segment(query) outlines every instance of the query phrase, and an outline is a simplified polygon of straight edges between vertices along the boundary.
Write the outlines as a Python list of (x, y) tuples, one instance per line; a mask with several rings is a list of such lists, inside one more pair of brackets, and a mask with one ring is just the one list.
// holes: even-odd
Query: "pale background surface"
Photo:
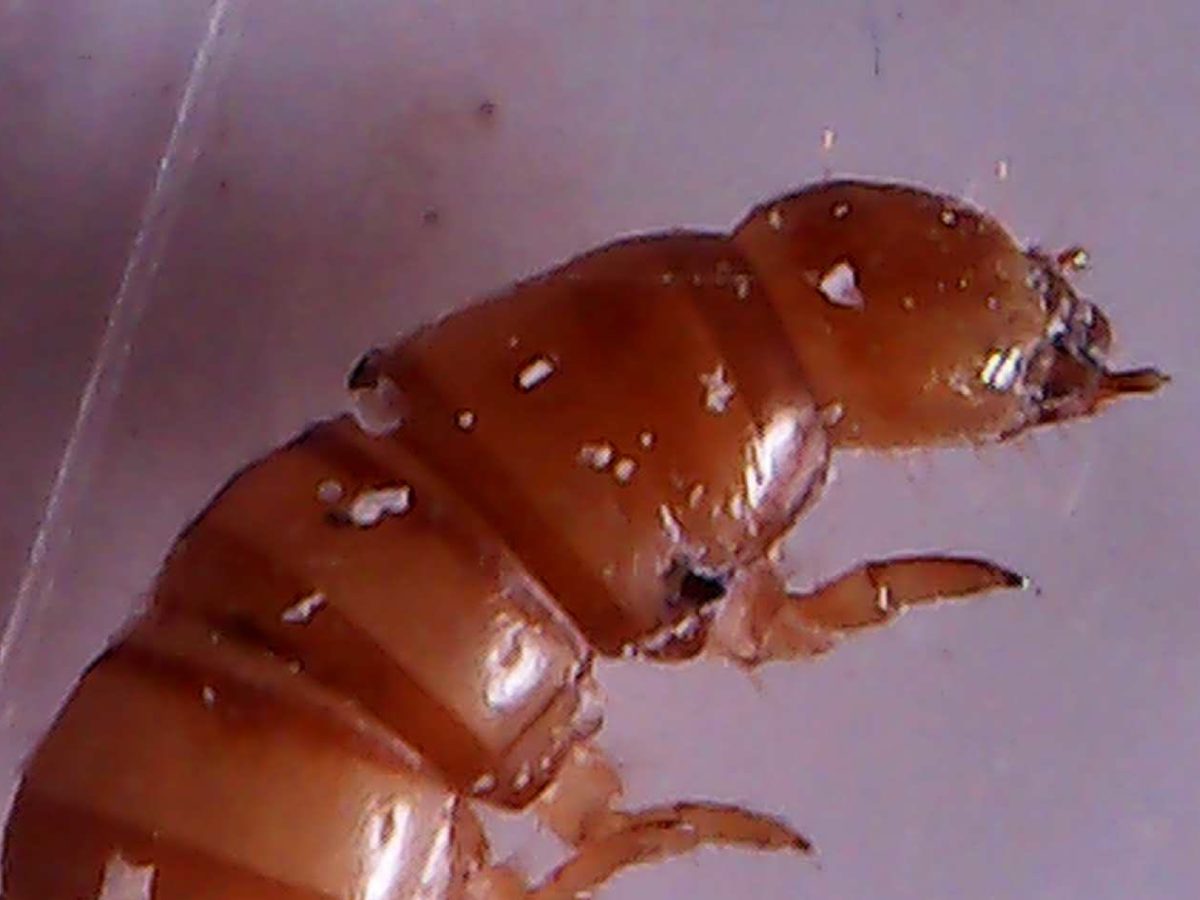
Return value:
[[(759, 2), (637, 3), (175, 0), (0, 0), (0, 410), (4, 500), (0, 517), (0, 778), (5, 786), (72, 681), (137, 599), (174, 534), (234, 468), (340, 405), (344, 372), (364, 347), (616, 234), (675, 225), (729, 226), (753, 203), (829, 172), (912, 179), (977, 200), (1030, 240), (1088, 244), (1097, 264), (1082, 286), (1113, 315), (1122, 363), (1156, 363), (1177, 377), (1161, 398), (1127, 404), (1103, 419), (1002, 449), (892, 460), (843, 460), (829, 498), (800, 529), (787, 562), (805, 581), (869, 555), (931, 547), (985, 553), (1033, 575), (1042, 591), (914, 616), (813, 666), (768, 671), (759, 690), (732, 670), (604, 668), (611, 701), (606, 743), (625, 763), (635, 802), (703, 795), (781, 812), (816, 838), (824, 855), (821, 871), (791, 859), (713, 852), (623, 877), (606, 897), (641, 898), (1191, 898), (1200, 880), (1200, 644), (1196, 358), (1200, 160), (1200, 6), (1185, 0), (1129, 16), (1091, 2)], [(521, 858), (539, 859), (537, 841), (508, 840)]]

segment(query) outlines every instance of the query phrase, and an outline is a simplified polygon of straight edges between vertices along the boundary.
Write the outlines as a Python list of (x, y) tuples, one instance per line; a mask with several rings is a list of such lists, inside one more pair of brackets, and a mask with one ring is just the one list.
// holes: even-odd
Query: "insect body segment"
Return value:
[[(1036, 424), (1089, 414), (1116, 395), (1153, 390), (1164, 380), (1155, 370), (1108, 371), (1109, 323), (1066, 280), (1072, 262), (1021, 249), (997, 223), (953, 200), (906, 187), (835, 181), (760, 207), (729, 235), (684, 232), (626, 240), (590, 253), (364, 357), (350, 375), (353, 413), (320, 423), (236, 476), (180, 536), (157, 578), (150, 610), (86, 674), (27, 769), (8, 827), (3, 873), (8, 900), (131, 900), (381, 898), (570, 898), (591, 890), (623, 867), (713, 844), (807, 852), (807, 839), (773, 816), (702, 800), (624, 810), (619, 776), (591, 740), (601, 723), (593, 657), (634, 655), (664, 662), (710, 652), (746, 667), (825, 653), (843, 636), (888, 621), (909, 606), (1023, 584), (1021, 577), (988, 560), (931, 555), (869, 561), (804, 595), (786, 589), (771, 550), (822, 489), (831, 449), (998, 440)], [(573, 847), (573, 855), (536, 887), (492, 859), (473, 804), (531, 811)]]

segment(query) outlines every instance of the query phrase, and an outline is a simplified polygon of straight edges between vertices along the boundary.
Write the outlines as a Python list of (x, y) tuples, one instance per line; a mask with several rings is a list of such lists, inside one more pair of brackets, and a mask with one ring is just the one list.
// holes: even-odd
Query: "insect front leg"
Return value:
[(952, 599), (966, 599), (995, 589), (1026, 587), (1027, 579), (989, 560), (974, 558), (928, 555), (867, 561), (808, 592), (789, 591), (771, 565), (764, 561), (743, 572), (733, 589), (711, 635), (710, 651), (748, 666), (816, 655), (835, 647), (838, 636), (886, 623), (910, 607)]

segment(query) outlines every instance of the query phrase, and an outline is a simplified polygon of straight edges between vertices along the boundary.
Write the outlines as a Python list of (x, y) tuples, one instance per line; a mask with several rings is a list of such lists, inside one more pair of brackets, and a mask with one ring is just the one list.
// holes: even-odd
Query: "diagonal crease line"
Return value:
[(6, 626), (0, 639), (0, 686), (6, 679), (6, 663), (34, 603), (50, 587), (44, 575), (55, 529), (77, 465), (84, 438), (103, 425), (104, 404), (98, 402), (102, 387), (111, 392), (120, 383), (126, 367), (134, 333), (149, 302), (145, 283), (158, 269), (161, 242), (150, 241), (167, 205), (166, 191), (179, 164), (180, 147), (191, 118), (192, 109), (217, 44), (230, 0), (214, 0), (209, 14), (205, 33), (199, 44), (163, 151), (158, 162), (154, 182), (143, 206), (136, 233), (107, 320), (92, 367), (80, 397), (72, 429), (62, 455)]

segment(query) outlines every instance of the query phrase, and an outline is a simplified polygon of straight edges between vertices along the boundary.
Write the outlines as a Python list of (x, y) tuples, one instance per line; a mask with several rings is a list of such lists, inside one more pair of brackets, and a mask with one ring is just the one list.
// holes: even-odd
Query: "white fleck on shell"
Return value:
[(512, 783), (513, 790), (521, 791), (528, 787), (532, 779), (531, 767), (526, 763), (521, 765), (515, 774)]
[(517, 384), (520, 389), (529, 392), (547, 380), (557, 370), (554, 364), (547, 356), (538, 356), (526, 364), (519, 372), (517, 378)]
[(850, 204), (845, 201), (841, 201), (833, 205), (831, 212), (834, 219), (842, 219), (849, 215), (851, 208)]
[(583, 443), (578, 454), (578, 459), (582, 464), (586, 465), (596, 471), (603, 471), (612, 463), (615, 453), (613, 446), (605, 442)]
[(153, 864), (139, 865), (127, 861), (118, 852), (109, 858), (104, 870), (103, 879), (96, 900), (152, 900), (156, 875), (156, 868)]
[(822, 407), (819, 411), (820, 417), (823, 423), (828, 426), (833, 426), (837, 424), (844, 418), (845, 412), (845, 408), (842, 403), (835, 401)]
[(957, 224), (958, 218), (957, 214), (953, 209), (945, 208), (939, 213), (939, 219), (946, 227), (952, 227)]
[(656, 439), (654, 433), (648, 430), (645, 430), (639, 433), (638, 439), (639, 445), (645, 449), (652, 449)]
[(877, 589), (876, 596), (876, 606), (879, 611), (886, 614), (892, 610), (891, 595), (891, 590), (889, 586), (885, 584), (881, 584)]
[(682, 528), (669, 506), (665, 503), (658, 506), (658, 513), (663, 530), (672, 544), (681, 544), (683, 540)]
[(637, 465), (636, 461), (628, 457), (623, 457), (617, 460), (613, 467), (613, 474), (616, 480), (621, 483), (627, 483), (631, 480), (637, 469)]
[(1076, 247), (1065, 253), (1060, 258), (1060, 264), (1065, 268), (1075, 271), (1085, 271), (1091, 267), (1091, 257), (1089, 252), (1086, 248), (1080, 247)]
[(327, 479), (318, 484), (316, 492), (318, 500), (326, 504), (332, 504), (338, 502), (342, 497), (344, 493), (344, 489), (342, 485), (339, 481), (332, 479)]
[(739, 300), (747, 300), (751, 292), (751, 279), (749, 275), (743, 273), (739, 273), (733, 278), (735, 292)]
[(857, 286), (855, 269), (847, 262), (842, 260), (831, 268), (821, 277), (818, 287), (828, 302), (836, 306), (851, 309), (861, 309), (865, 307), (866, 300)]
[(767, 218), (768, 224), (772, 230), (778, 231), (782, 230), (784, 222), (782, 213), (777, 207), (773, 207), (768, 211)]
[(481, 795), (492, 791), (496, 785), (496, 777), (491, 773), (485, 773), (479, 776), (471, 786), (471, 790), (474, 795)]
[(695, 509), (699, 506), (705, 491), (705, 486), (697, 481), (690, 489), (688, 495), (688, 503), (690, 508)]
[(326, 603), (326, 597), (321, 591), (315, 591), (302, 598), (294, 604), (283, 611), (280, 618), (284, 623), (293, 624), (306, 624), (311, 621), (314, 616)]
[(209, 685), (204, 685), (201, 690), (201, 698), (205, 707), (212, 708), (215, 704), (217, 697), (215, 689)]
[(387, 376), (380, 375), (372, 386), (351, 390), (351, 412), (355, 420), (364, 433), (373, 437), (380, 437), (392, 433), (403, 424), (403, 415), (401, 411), (403, 398), (400, 388)]
[(464, 431), (469, 431), (473, 429), (476, 423), (476, 415), (472, 410), (465, 409), (459, 411), (456, 415), (456, 423), (459, 428)]
[(726, 411), (735, 393), (735, 387), (727, 378), (723, 366), (719, 365), (711, 372), (699, 375), (700, 383), (704, 386), (704, 405), (707, 410), (715, 414), (720, 414)]
[(392, 487), (363, 492), (356, 496), (349, 510), (350, 519), (356, 525), (363, 528), (376, 526), (384, 517), (391, 515), (403, 515), (411, 508), (411, 488), (405, 484), (397, 487)]

